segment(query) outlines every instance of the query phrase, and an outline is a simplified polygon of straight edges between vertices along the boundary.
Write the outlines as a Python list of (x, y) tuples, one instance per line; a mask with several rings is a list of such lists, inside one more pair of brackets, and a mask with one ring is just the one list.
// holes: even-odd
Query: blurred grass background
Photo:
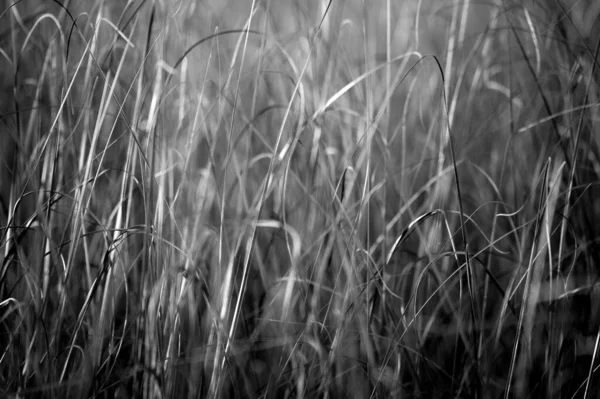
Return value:
[(251, 1), (1, 1), (0, 16), (0, 375), (1, 395), (13, 398), (36, 397), (299, 397), (594, 397), (597, 387), (599, 224), (598, 50), (600, 43), (599, 7), (592, 1), (373, 1), (273, 0)]

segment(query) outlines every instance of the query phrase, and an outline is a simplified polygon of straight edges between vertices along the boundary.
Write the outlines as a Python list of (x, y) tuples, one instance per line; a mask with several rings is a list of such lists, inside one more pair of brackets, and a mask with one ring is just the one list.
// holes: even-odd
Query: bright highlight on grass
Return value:
[(0, 1), (0, 397), (17, 398), (394, 398), (398, 397), (479, 398), (594, 398), (599, 389), (600, 297), (600, 125), (600, 3), (591, 0), (515, 1), (360, 0), (54, 1)]

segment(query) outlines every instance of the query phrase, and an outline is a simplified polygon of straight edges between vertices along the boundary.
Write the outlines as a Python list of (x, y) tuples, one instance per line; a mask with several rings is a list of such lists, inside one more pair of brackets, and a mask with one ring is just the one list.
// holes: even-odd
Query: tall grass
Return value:
[(110, 1), (32, 1), (1, 2), (0, 27), (0, 380), (2, 397), (168, 397), (478, 397), (596, 397), (600, 330), (598, 277), (600, 218), (599, 49), (598, 7), (567, 1), (373, 1)]

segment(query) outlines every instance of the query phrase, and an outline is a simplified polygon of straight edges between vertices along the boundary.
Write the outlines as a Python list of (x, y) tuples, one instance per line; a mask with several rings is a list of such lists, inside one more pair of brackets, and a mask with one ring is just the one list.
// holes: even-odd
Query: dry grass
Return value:
[(598, 306), (600, 141), (598, 131), (600, 93), (598, 8), (566, 0), (551, 2), (496, 0), (485, 3), (422, 1), (357, 1), (132, 1), (92, 0), (78, 2), (4, 1), (0, 10), (0, 285), (0, 384), (2, 397), (174, 397), (478, 397), (595, 397), (600, 329)]

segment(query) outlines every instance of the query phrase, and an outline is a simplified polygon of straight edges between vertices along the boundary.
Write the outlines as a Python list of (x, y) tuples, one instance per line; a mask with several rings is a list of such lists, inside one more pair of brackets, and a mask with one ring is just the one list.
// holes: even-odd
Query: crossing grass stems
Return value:
[(0, 12), (0, 244), (0, 397), (165, 397), (478, 397), (593, 397), (598, 388), (598, 268), (600, 145), (598, 138), (598, 7), (567, 0), (552, 2), (497, 0), (487, 2), (379, 1), (148, 1), (4, 2)]

